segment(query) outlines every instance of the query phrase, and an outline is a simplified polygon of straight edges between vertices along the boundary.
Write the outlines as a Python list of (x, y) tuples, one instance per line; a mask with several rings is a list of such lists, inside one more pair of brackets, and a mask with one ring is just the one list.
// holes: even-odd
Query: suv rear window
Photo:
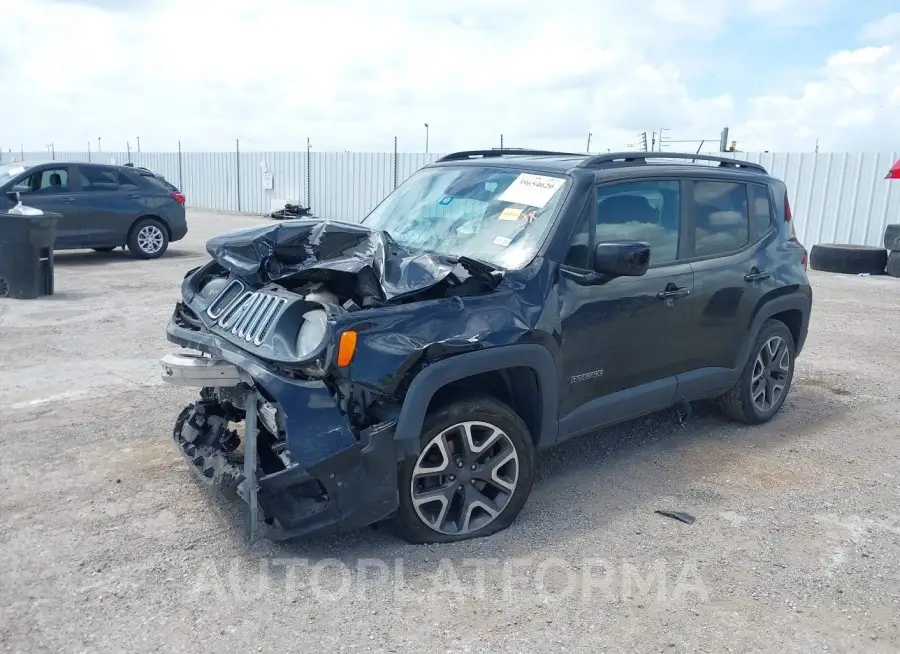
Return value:
[(687, 187), (694, 219), (694, 254), (699, 257), (722, 254), (739, 250), (749, 244), (749, 222), (747, 200), (747, 186), (742, 183), (711, 181), (694, 181), (688, 183)]
[(161, 188), (169, 193), (178, 192), (177, 188), (166, 180), (162, 178), (154, 176), (152, 173), (141, 173), (142, 179), (157, 187)]

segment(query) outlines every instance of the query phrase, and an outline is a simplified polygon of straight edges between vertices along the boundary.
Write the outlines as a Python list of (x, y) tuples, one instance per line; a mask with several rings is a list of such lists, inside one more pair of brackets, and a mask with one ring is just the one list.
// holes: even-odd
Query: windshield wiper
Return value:
[(483, 280), (490, 285), (491, 288), (495, 288), (502, 280), (506, 269), (481, 259), (461, 255), (447, 257), (450, 262), (457, 263), (473, 276)]

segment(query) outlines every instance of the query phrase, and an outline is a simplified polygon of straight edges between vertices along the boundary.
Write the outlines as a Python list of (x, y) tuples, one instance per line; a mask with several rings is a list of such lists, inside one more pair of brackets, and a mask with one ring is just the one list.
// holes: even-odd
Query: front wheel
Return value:
[(750, 424), (759, 424), (768, 421), (776, 414), (783, 404), (789, 391), (794, 371), (795, 347), (792, 334), (785, 324), (777, 320), (769, 320), (763, 326), (755, 342), (748, 361), (737, 384), (719, 398), (720, 407), (727, 416), (733, 419)]
[(494, 398), (485, 396), (453, 402), (428, 415), (425, 422), (419, 456), (404, 463), (399, 472), (400, 504), (396, 520), (399, 532), (407, 540), (414, 543), (445, 543), (486, 536), (506, 528), (512, 523), (526, 502), (533, 483), (535, 453), (532, 439), (523, 421), (511, 408)]
[(133, 227), (129, 235), (128, 246), (133, 255), (141, 259), (153, 259), (162, 256), (166, 250), (169, 242), (167, 230), (163, 224), (153, 218), (146, 218), (137, 222)]

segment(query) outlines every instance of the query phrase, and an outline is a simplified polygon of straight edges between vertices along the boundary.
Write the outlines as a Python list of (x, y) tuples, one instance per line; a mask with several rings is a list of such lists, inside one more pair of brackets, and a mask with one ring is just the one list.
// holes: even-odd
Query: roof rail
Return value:
[(665, 152), (647, 152), (639, 151), (635, 152), (610, 153), (591, 156), (578, 165), (584, 168), (597, 168), (636, 165), (643, 165), (648, 163), (647, 159), (684, 159), (719, 162), (719, 167), (740, 169), (757, 172), (763, 174), (769, 173), (762, 165), (746, 161), (720, 156), (705, 154)]
[(576, 153), (540, 150), (516, 148), (497, 148), (488, 150), (476, 150), (455, 152), (444, 156), (437, 160), (439, 162), (464, 160), (479, 157), (487, 158), (490, 157), (499, 157), (509, 155), (555, 156), (585, 156), (584, 153)]

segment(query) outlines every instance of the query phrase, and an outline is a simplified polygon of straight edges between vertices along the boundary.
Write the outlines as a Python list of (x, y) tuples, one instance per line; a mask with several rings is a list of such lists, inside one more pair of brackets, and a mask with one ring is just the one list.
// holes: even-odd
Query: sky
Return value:
[[(900, 151), (900, 0), (565, 0), (287, 0), (0, 0), (4, 27), (0, 47), (0, 85), (6, 92), (0, 107), (0, 148), (41, 152), (51, 141), (57, 151), (82, 151), (102, 137), (102, 149), (124, 151), (127, 141), (145, 151), (192, 150), (231, 150), (239, 137), (242, 150), (304, 150), (308, 139), (313, 151), (391, 151), (395, 135), (401, 152), (417, 152), (433, 152), (496, 147), (526, 147), (584, 151), (591, 133), (591, 151), (619, 150), (639, 144), (638, 133), (660, 131), (670, 140), (707, 139), (714, 150), (724, 126), (742, 151), (848, 151)], [(692, 149), (700, 145), (667, 143), (667, 149)]]

